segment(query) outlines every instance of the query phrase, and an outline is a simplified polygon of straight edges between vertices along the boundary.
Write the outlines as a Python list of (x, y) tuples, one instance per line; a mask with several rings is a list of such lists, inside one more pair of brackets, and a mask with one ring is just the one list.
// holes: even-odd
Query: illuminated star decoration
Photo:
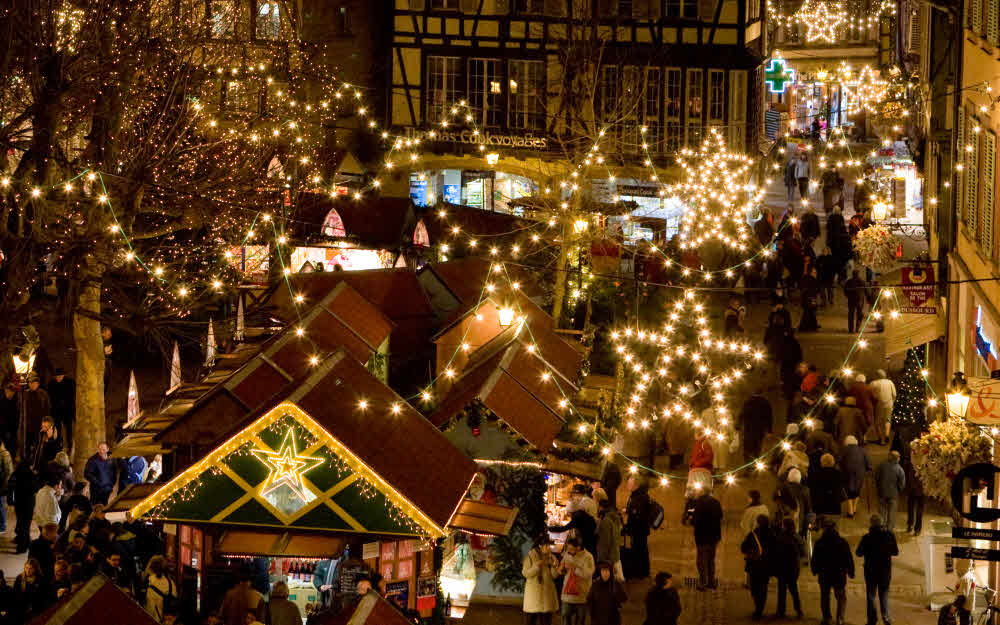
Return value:
[(305, 488), (302, 477), (307, 472), (324, 462), (323, 458), (299, 455), (297, 451), (293, 430), (289, 429), (286, 434), (278, 453), (257, 449), (252, 450), (253, 454), (271, 470), (268, 477), (261, 489), (261, 494), (266, 495), (284, 485), (289, 487), (301, 500), (306, 501)]
[(822, 0), (806, 0), (796, 15), (797, 21), (807, 27), (806, 39), (809, 43), (819, 40), (834, 44), (837, 40), (837, 31), (845, 22), (845, 13), (843, 5), (839, 2), (826, 2)]

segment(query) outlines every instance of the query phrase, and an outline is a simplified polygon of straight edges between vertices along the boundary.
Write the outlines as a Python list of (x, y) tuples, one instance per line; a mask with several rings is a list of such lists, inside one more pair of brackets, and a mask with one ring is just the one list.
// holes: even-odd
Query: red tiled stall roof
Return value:
[(360, 601), (348, 605), (341, 612), (335, 613), (328, 612), (318, 617), (315, 621), (315, 625), (410, 625), (411, 623), (400, 611), (386, 600), (374, 592), (370, 592)]
[[(479, 301), (484, 285), (494, 263), (488, 260), (474, 257), (469, 257), (428, 265), (424, 270), (433, 272), (461, 303), (466, 308), (476, 305)], [(511, 280), (520, 282), (520, 291), (531, 297), (541, 293), (531, 273), (524, 269), (512, 264), (506, 264), (507, 275), (497, 274), (495, 282), (506, 291), (508, 275)]]
[(506, 332), (478, 350), (488, 355), (469, 364), (436, 411), (429, 418), (434, 425), (441, 427), (474, 400), (479, 400), (497, 416), (538, 449), (548, 450), (562, 426), (563, 420), (558, 411), (562, 397), (557, 382), (569, 396), (576, 391), (565, 379), (555, 376), (543, 381), (542, 375), (547, 369), (541, 359), (527, 350), (527, 346), (516, 337), (516, 333)]
[(119, 589), (105, 576), (97, 574), (74, 593), (66, 596), (47, 610), (30, 621), (30, 625), (93, 625), (97, 623), (104, 625), (157, 625), (158, 621), (129, 596)]
[[(476, 464), (456, 448), (426, 419), (403, 399), (368, 371), (366, 367), (342, 351), (327, 359), (316, 372), (288, 397), (405, 497), (441, 527), (445, 526), (463, 497), (476, 471)], [(399, 405), (399, 413), (393, 413), (393, 405)], [(367, 402), (366, 408), (359, 407), (362, 400)]]
[(306, 194), (300, 201), (292, 224), (291, 235), (302, 242), (310, 238), (321, 238), (324, 220), (331, 209), (335, 209), (342, 220), (347, 238), (355, 240), (364, 247), (378, 249), (397, 249), (412, 242), (412, 235), (416, 222), (412, 201), (408, 198), (396, 198), (368, 195), (359, 200), (347, 197), (332, 198), (325, 194)]

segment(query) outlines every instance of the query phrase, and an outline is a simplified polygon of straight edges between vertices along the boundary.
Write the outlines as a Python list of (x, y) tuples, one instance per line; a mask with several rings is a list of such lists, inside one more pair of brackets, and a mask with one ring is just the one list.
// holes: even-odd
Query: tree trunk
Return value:
[(96, 450), (98, 444), (106, 441), (105, 400), (104, 387), (105, 357), (99, 317), (101, 306), (101, 281), (91, 275), (80, 286), (78, 303), (73, 318), (73, 335), (76, 352), (76, 421), (74, 429), (74, 473), (81, 476), (86, 461)]
[(568, 234), (569, 228), (564, 225), (562, 239), (559, 245), (559, 254), (556, 265), (552, 315), (555, 329), (561, 326), (560, 322), (564, 304), (566, 288), (566, 278), (570, 243), (568, 240)]

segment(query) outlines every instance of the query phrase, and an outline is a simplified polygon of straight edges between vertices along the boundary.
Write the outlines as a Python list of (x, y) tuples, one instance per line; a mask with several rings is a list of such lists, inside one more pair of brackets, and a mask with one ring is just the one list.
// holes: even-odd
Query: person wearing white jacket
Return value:
[(523, 605), (526, 625), (551, 625), (553, 614), (560, 609), (554, 579), (558, 575), (559, 567), (558, 562), (551, 552), (551, 540), (545, 532), (536, 538), (533, 546), (523, 561), (522, 574), (525, 578)]
[(561, 614), (562, 618), (561, 625), (584, 625), (586, 620), (586, 602), (590, 589), (595, 568), (595, 564), (592, 554), (583, 548), (582, 543), (579, 538), (571, 537), (566, 543), (562, 560), (559, 566), (559, 574), (564, 576), (561, 598), (562, 602)]
[(874, 425), (881, 444), (888, 444), (892, 413), (897, 393), (894, 383), (888, 379), (884, 370), (880, 369), (876, 373), (877, 379), (870, 383), (869, 386), (876, 401), (874, 417)]

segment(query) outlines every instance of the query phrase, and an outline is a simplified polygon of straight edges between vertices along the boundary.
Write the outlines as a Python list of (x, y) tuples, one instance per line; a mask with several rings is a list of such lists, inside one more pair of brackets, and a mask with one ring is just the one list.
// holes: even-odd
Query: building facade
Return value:
[[(417, 204), (442, 200), (496, 210), (512, 210), (511, 201), (535, 192), (598, 138), (611, 167), (649, 160), (662, 164), (684, 146), (698, 145), (711, 126), (723, 129), (728, 143), (737, 150), (756, 153), (763, 119), (763, 62), (767, 55), (763, 0), (514, 0), (395, 0), (388, 103), (390, 126), (405, 133), (436, 129), (435, 142), (410, 171), (410, 190)], [(639, 198), (657, 197), (647, 191), (638, 176), (623, 175), (621, 185)], [(610, 196), (630, 196), (625, 189), (600, 190)], [(497, 151), (503, 159), (486, 158)]]

